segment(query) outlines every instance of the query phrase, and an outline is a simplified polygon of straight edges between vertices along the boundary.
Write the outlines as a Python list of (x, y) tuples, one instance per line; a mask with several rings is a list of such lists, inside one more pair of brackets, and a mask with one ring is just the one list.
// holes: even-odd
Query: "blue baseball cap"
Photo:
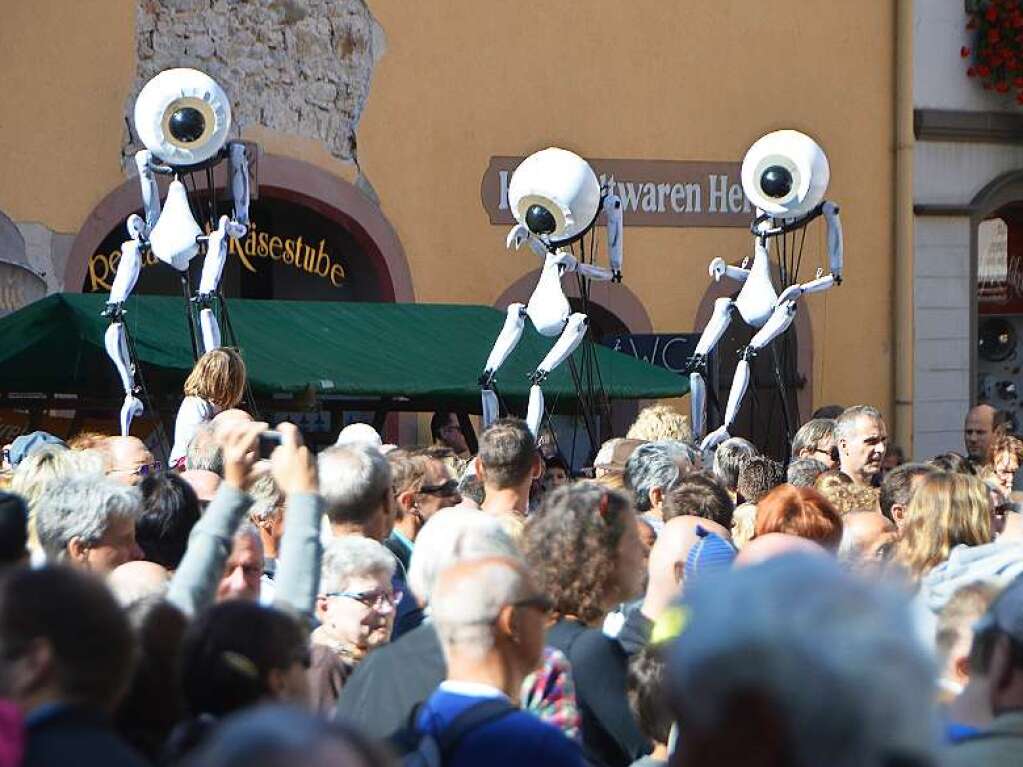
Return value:
[(23, 460), (38, 450), (48, 445), (57, 445), (67, 449), (66, 443), (59, 438), (47, 432), (41, 431), (37, 431), (17, 437), (11, 444), (9, 451), (9, 461), (12, 467), (16, 468)]
[(695, 532), (698, 539), (690, 548), (684, 567), (684, 578), (687, 583), (691, 583), (693, 579), (723, 572), (730, 568), (737, 555), (736, 550), (731, 543), (715, 533), (709, 531), (700, 525), (696, 525)]

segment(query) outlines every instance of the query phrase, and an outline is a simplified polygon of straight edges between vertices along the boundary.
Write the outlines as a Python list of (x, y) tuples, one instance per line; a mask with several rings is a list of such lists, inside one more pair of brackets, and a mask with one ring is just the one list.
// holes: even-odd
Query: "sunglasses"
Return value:
[(110, 469), (108, 473), (125, 473), (135, 475), (143, 478), (161, 471), (163, 464), (159, 461), (155, 461), (150, 464), (141, 464), (133, 469), (123, 468), (116, 468)]
[(358, 592), (333, 592), (320, 595), (325, 598), (339, 597), (352, 599), (362, 604), (369, 609), (380, 610), (386, 607), (394, 608), (401, 600), (403, 596), (403, 591), (397, 590), (392, 592), (376, 590), (378, 591)]
[(417, 493), (443, 497), (452, 496), (458, 494), (458, 482), (452, 478), (443, 483), (435, 485), (422, 485)]
[(818, 448), (815, 448), (813, 452), (815, 454), (819, 453), (830, 457), (830, 460), (835, 463), (839, 462), (840, 457), (839, 452), (837, 446), (833, 446), (830, 451), (826, 451)]

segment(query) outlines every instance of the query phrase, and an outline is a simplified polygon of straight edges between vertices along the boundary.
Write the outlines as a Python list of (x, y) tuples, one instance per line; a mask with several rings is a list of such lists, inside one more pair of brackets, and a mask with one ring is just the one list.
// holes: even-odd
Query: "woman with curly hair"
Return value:
[(1008, 434), (994, 438), (990, 449), (991, 465), (995, 480), (1006, 497), (1011, 496), (1016, 475), (1023, 461), (1023, 440), (1014, 435)]
[(935, 568), (948, 560), (953, 550), (959, 546), (976, 547), (993, 541), (991, 500), (987, 487), (977, 477), (965, 474), (942, 471), (923, 477), (907, 509), (907, 517), (894, 559), (905, 568), (913, 581), (919, 582)]
[(629, 711), (625, 691), (628, 657), (644, 645), (649, 622), (638, 609), (630, 612), (616, 641), (605, 636), (599, 628), (609, 610), (640, 595), (645, 572), (644, 553), (637, 529), (635, 513), (628, 495), (592, 482), (581, 482), (555, 489), (545, 499), (541, 508), (527, 519), (522, 543), (524, 554), (539, 587), (553, 601), (553, 624), (548, 630), (546, 643), (568, 656), (582, 718), (582, 741), (589, 762), (599, 764), (628, 764), (648, 752), (651, 746)]

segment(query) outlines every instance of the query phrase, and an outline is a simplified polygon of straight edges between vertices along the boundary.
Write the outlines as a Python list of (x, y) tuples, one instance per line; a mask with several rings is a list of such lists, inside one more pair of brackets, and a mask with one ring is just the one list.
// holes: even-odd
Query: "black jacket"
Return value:
[(352, 723), (369, 736), (380, 739), (388, 738), (405, 727), (415, 706), (428, 698), (446, 677), (446, 663), (436, 630), (431, 624), (422, 624), (394, 642), (382, 646), (366, 656), (360, 663), (342, 688), (337, 709), (338, 718)]
[(118, 737), (107, 720), (99, 713), (83, 708), (68, 706), (55, 706), (51, 710), (28, 716), (26, 720), (27, 739), (25, 755), (21, 767), (54, 767), (60, 765), (73, 765), (77, 767), (145, 767), (150, 764)]
[(586, 628), (583, 624), (563, 618), (547, 632), (547, 644), (561, 650), (570, 661), (582, 723), (581, 727), (584, 752), (588, 762), (599, 767), (625, 767), (652, 750), (652, 743), (642, 734), (629, 708), (626, 693), (626, 678), (629, 657), (644, 646), (650, 634), (650, 621), (636, 609), (629, 613), (619, 639), (609, 638), (599, 630)]

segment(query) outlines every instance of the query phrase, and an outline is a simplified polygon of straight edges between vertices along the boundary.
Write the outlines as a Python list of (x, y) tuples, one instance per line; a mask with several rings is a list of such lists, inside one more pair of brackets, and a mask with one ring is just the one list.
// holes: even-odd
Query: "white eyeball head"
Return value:
[(807, 135), (794, 130), (781, 130), (767, 134), (755, 142), (747, 152), (742, 163), (741, 176), (743, 189), (751, 203), (774, 218), (796, 218), (809, 212), (824, 199), (830, 177), (830, 169), (826, 155), (819, 145)]
[(598, 179), (590, 166), (583, 158), (567, 150), (551, 147), (530, 155), (515, 170), (510, 181), (508, 191), (510, 208), (517, 222), (524, 225), (534, 234), (554, 243), (572, 240), (587, 230), (593, 222), (599, 210), (601, 193)]
[(198, 165), (216, 155), (227, 141), (231, 123), (231, 112), (229, 99), (219, 84), (205, 73), (192, 69), (178, 68), (163, 71), (146, 83), (135, 102), (134, 122), (137, 135), (146, 147), (161, 161), (173, 167)]

